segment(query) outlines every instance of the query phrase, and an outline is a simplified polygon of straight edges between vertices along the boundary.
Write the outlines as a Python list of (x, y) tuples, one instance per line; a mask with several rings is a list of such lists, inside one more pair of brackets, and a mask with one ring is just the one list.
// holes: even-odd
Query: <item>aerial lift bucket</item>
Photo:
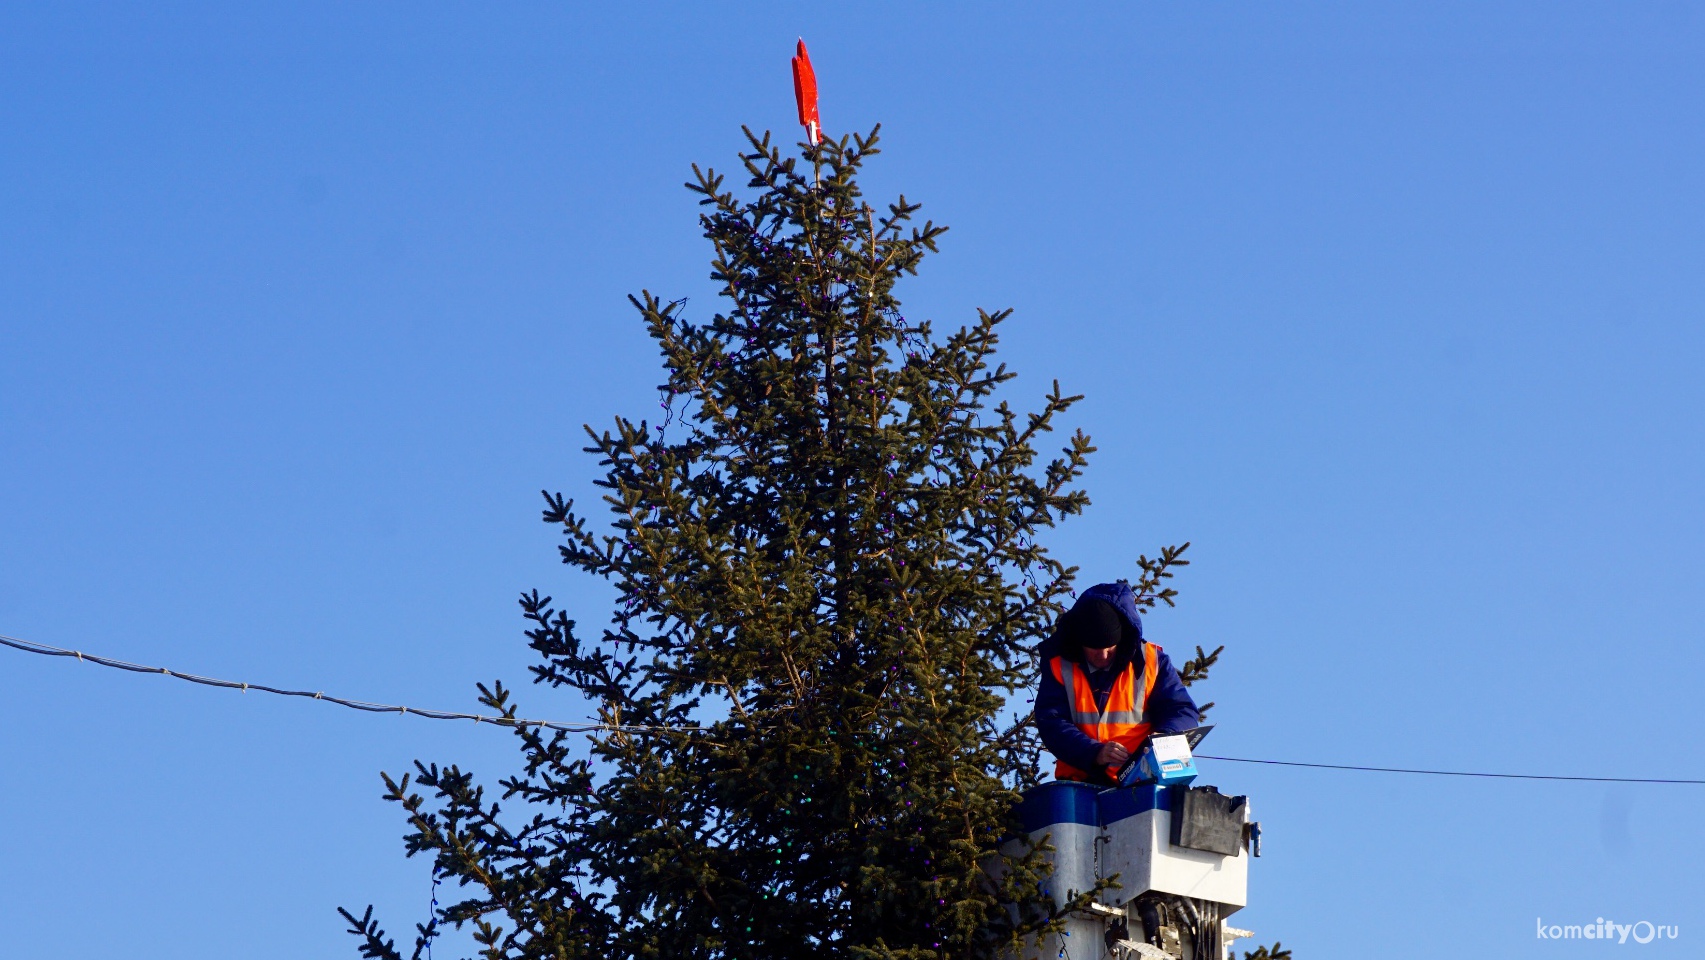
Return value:
[[(1115, 879), (1119, 887), (1103, 890), (1088, 907), (1070, 915), (1063, 933), (1044, 937), (1019, 955), (1022, 960), (1123, 960), (1128, 957), (1180, 960), (1227, 960), (1231, 941), (1253, 934), (1226, 924), (1224, 920), (1246, 905), (1249, 860), (1259, 855), (1260, 825), (1250, 820), (1247, 797), (1222, 795), (1215, 787), (1192, 787), (1177, 774), (1172, 784), (1157, 782), (1160, 765), (1150, 762), (1145, 783), (1107, 788), (1071, 781), (1054, 781), (1026, 791), (1018, 812), (1031, 845), (1052, 847), (1042, 855), (1053, 869), (1046, 891), (1059, 907), (1106, 879)], [(1019, 856), (1026, 847), (1023, 839), (1009, 842), (1008, 853)], [(1192, 760), (1188, 777), (1196, 775)]]

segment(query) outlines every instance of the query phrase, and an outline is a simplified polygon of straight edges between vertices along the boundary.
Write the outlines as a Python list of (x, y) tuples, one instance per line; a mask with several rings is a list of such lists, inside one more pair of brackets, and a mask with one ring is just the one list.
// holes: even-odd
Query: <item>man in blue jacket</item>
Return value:
[(1179, 733), (1199, 725), (1199, 712), (1169, 658), (1157, 646), (1143, 639), (1141, 620), (1128, 582), (1122, 581), (1091, 586), (1057, 622), (1054, 633), (1040, 645), (1041, 679), (1034, 712), (1043, 744), (1057, 757), (1056, 777), (1111, 786), (1113, 774), (1150, 734)]

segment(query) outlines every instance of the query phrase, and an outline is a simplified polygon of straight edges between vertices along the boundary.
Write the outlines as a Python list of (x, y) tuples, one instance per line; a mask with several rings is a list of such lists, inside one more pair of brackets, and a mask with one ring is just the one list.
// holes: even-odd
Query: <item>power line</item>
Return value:
[(1705, 784), (1705, 779), (1667, 779), (1516, 774), (1344, 765), (1228, 757), (1194, 754), (1197, 758), (1246, 763), (1366, 772), (1378, 772), (1446, 776), (1532, 780), (1671, 784)]
[[(159, 674), (202, 685), (318, 700), (366, 712), (403, 714), (438, 720), (469, 720), (513, 727), (537, 727), (571, 733), (602, 731), (636, 733), (704, 733), (704, 728), (620, 725), (594, 722), (567, 723), (431, 710), (339, 698), (319, 692), (281, 689), (265, 685), (211, 678), (84, 653), (80, 651), (0, 635), (0, 645), (45, 656), (74, 658), (80, 661), (138, 673)], [(1705, 785), (1705, 780), (1517, 774), (1331, 764), (1232, 757), (1196, 754), (1198, 758), (1233, 762), (1336, 770), (1482, 778), (1557, 781)]]
[(223, 680), (175, 671), (162, 667), (142, 665), (7, 636), (0, 634), (0, 644), (14, 649), (46, 656), (75, 658), (79, 661), (137, 673), (158, 674), (207, 686), (313, 699), (371, 713), (397, 713), (437, 720), (469, 720), (511, 727), (538, 727), (572, 733), (602, 731), (636, 733), (655, 733), (700, 732), (702, 728), (617, 725), (594, 722), (567, 723), (432, 710), (354, 700), (327, 695), (321, 692), (282, 689), (260, 684)]

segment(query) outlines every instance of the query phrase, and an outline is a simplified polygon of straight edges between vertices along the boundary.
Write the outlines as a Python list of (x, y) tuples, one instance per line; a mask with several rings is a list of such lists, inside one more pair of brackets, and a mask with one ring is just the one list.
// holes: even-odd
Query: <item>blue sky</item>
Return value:
[[(596, 625), (606, 594), (556, 564), (553, 533), (537, 520), (541, 486), (589, 497), (596, 463), (580, 451), (580, 424), (655, 410), (656, 357), (624, 296), (644, 288), (713, 311), (687, 178), (691, 162), (732, 168), (742, 123), (794, 136), (787, 61), (796, 34), (810, 42), (831, 134), (883, 123), (886, 148), (866, 180), (878, 198), (903, 191), (953, 231), (902, 294), (910, 315), (962, 322), (978, 307), (1017, 309), (1005, 338), (1020, 394), (1039, 397), (1052, 377), (1088, 397), (1073, 419), (1096, 438), (1089, 516), (1060, 528), (1052, 544), (1093, 582), (1132, 574), (1137, 553), (1193, 540), (1180, 608), (1150, 618), (1150, 635), (1175, 652), (1225, 643), (1210, 752), (1283, 759), (1602, 775), (1705, 777), (1700, 701), (1705, 462), (1705, 165), (1705, 11), (1687, 3), (1391, 4), (820, 5), (10, 5), (0, 18), (0, 633), (208, 674), (442, 709), (471, 709), (476, 680), (526, 681), (517, 591), (538, 586)], [(378, 771), (453, 759), (495, 780), (515, 765), (508, 737), (490, 730), (216, 691), (1, 650), (0, 936), (10, 957), (353, 957), (333, 907), (371, 903), (398, 933), (426, 916), (428, 865), (401, 857), (399, 811), (379, 800)], [(1535, 920), (1679, 923), (1684, 943), (1641, 949), (1678, 956), (1699, 933), (1700, 788), (1448, 780), (1217, 765), (1206, 777), (1251, 798), (1267, 834), (1241, 924), (1314, 957), (1422, 957), (1459, 943), (1504, 957), (1548, 957), (1589, 948), (1535, 940)], [(584, 705), (527, 688), (529, 713), (572, 720)]]

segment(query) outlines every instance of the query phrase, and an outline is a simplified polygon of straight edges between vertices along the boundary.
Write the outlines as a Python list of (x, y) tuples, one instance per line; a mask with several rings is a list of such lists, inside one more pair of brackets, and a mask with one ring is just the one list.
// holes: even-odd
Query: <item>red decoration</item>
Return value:
[(796, 54), (791, 60), (799, 123), (806, 128), (807, 138), (812, 145), (816, 145), (821, 139), (819, 119), (817, 82), (803, 38), (798, 41)]

